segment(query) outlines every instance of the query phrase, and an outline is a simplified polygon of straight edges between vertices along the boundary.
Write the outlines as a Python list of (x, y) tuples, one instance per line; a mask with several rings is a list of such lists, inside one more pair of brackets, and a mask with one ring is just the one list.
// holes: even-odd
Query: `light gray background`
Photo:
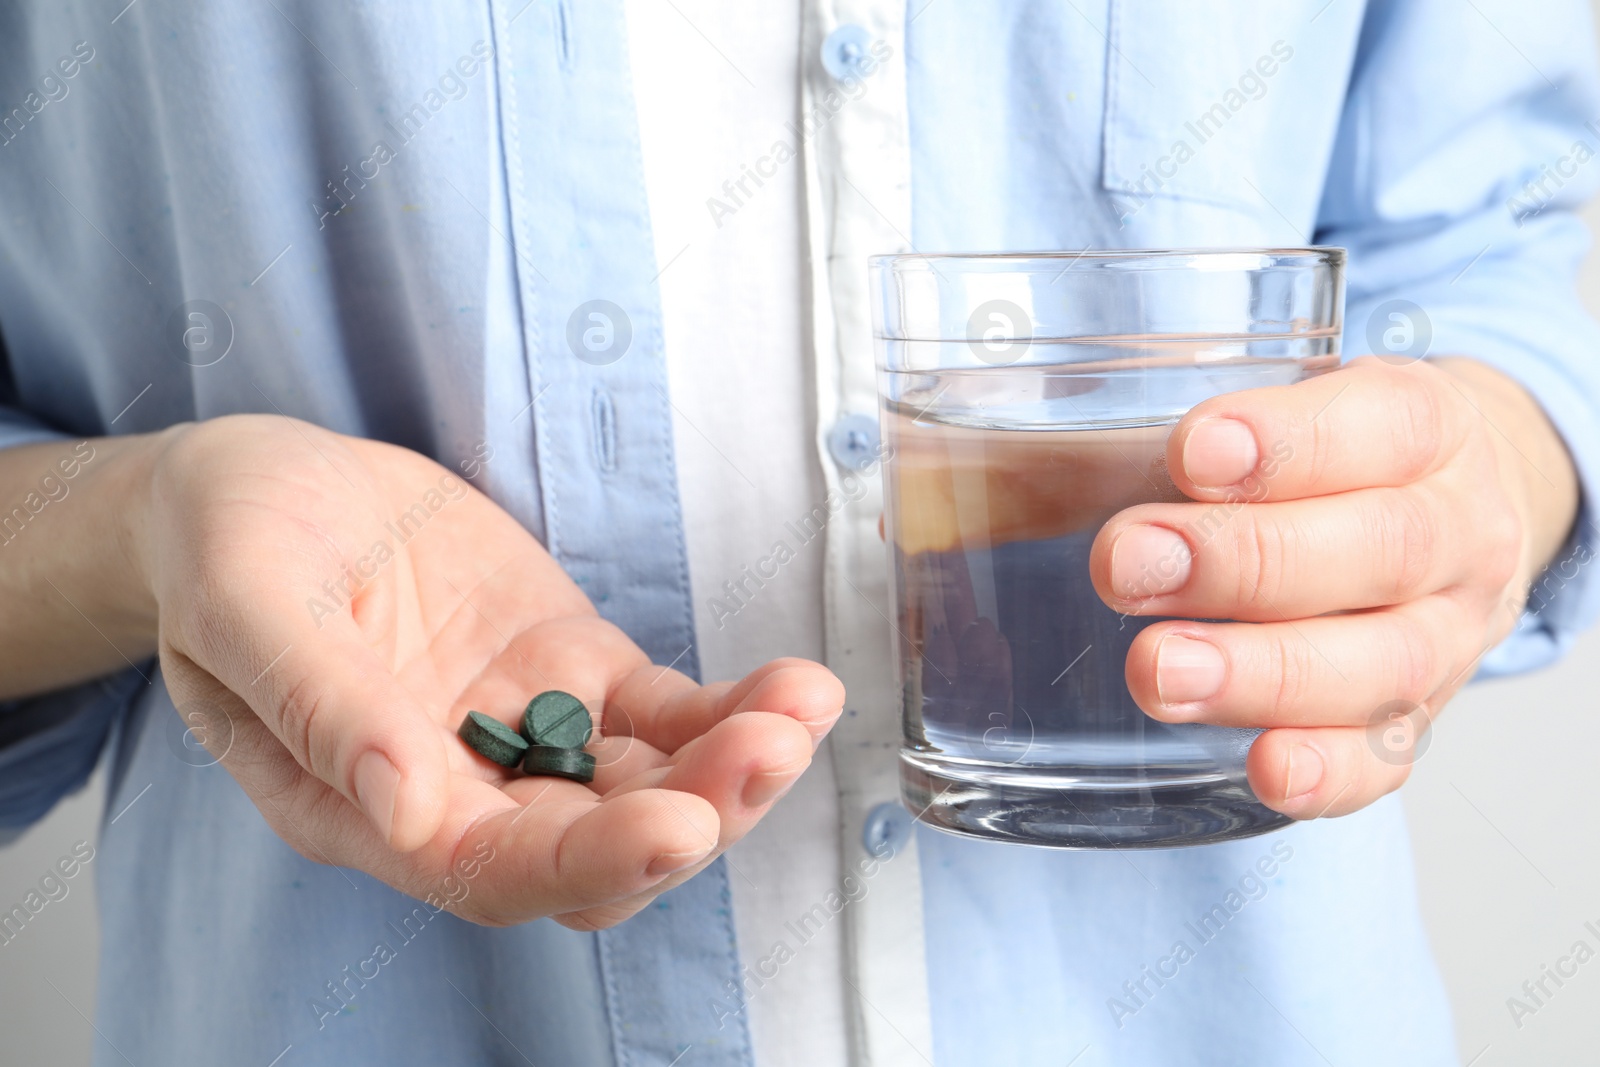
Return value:
[[(1404, 793), (1414, 839), (1423, 909), (1455, 1009), (1462, 1062), (1473, 1067), (1594, 1062), (1595, 1015), (1600, 1006), (1600, 959), (1591, 960), (1533, 1015), (1514, 1025), (1506, 1001), (1581, 938), (1600, 948), (1600, 940), (1583, 928), (1586, 920), (1600, 925), (1600, 855), (1593, 832), (1582, 830), (1581, 811), (1593, 809), (1600, 742), (1600, 641), (1600, 632), (1589, 634), (1560, 665), (1532, 675), (1472, 686), (1451, 704)], [(68, 897), (48, 905), (0, 955), (0, 1064), (89, 1064), (98, 935), (92, 865), (71, 882)], [(0, 855), (0, 907), (15, 904), (79, 839), (94, 842), (104, 799), (97, 780)], [(1591, 252), (1580, 284), (1590, 312), (1600, 315), (1600, 255)], [(1585, 213), (1593, 231), (1600, 225), (1600, 204)]]

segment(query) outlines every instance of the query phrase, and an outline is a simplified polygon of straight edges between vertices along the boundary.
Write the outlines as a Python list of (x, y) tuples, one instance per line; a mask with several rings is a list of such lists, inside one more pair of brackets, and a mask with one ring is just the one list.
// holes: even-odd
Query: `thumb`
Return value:
[(445, 812), (449, 770), (440, 726), (418, 699), (394, 676), (347, 614), (336, 614), (314, 621), (306, 600), (285, 591), (263, 595), (255, 588), (248, 596), (223, 593), (202, 603), (169, 633), (163, 619), (162, 647), (183, 654), (241, 698), (303, 768), (356, 804), (391, 848), (407, 852), (424, 845), (439, 829)]

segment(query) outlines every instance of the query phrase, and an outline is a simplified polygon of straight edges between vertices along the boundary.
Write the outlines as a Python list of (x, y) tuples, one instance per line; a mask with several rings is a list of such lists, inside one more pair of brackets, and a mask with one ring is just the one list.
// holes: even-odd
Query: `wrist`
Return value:
[(119, 569), (124, 580), (117, 585), (113, 610), (153, 644), (158, 629), (159, 613), (157, 570), (159, 556), (154, 517), (158, 471), (172, 443), (187, 430), (190, 424), (179, 424), (157, 432), (105, 441), (116, 449), (115, 460), (105, 468), (106, 488), (111, 505), (112, 539), (123, 565)]
[(160, 434), (45, 442), (0, 452), (0, 499), (18, 502), (6, 514), (12, 523), (0, 554), (0, 597), (10, 609), (0, 621), (0, 698), (29, 696), (109, 673), (152, 654), (156, 649), (158, 612), (147, 574), (144, 530), (148, 527), (150, 474)]
[(1570, 539), (1580, 501), (1580, 482), (1565, 442), (1536, 399), (1512, 378), (1486, 364), (1467, 358), (1450, 358), (1431, 361), (1450, 376), (1466, 398), (1488, 423), (1488, 438), (1498, 457), (1500, 480), (1517, 511), (1523, 528), (1522, 551), (1513, 588), (1519, 599)]

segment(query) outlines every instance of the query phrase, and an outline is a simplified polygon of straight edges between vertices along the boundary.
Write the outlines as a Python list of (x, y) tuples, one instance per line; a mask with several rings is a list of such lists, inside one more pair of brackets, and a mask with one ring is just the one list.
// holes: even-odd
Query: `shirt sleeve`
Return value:
[(1516, 379), (1534, 396), (1565, 440), (1582, 480), (1582, 503), (1574, 533), (1554, 563), (1536, 580), (1516, 630), (1483, 658), (1479, 675), (1505, 674), (1541, 666), (1557, 658), (1600, 611), (1600, 591), (1591, 562), (1597, 541), (1594, 508), (1600, 477), (1600, 330), (1581, 305), (1575, 281), (1590, 238), (1576, 212), (1600, 182), (1600, 99), (1588, 5), (1580, 0), (1550, 0), (1533, 19), (1512, 0), (1382, 0), (1369, 4), (1320, 210), (1317, 242), (1349, 249), (1345, 353), (1475, 357)]
[[(113, 726), (141, 678), (131, 669), (118, 676), (32, 698), (0, 702), (0, 846), (10, 842), (31, 824), (44, 816), (60, 798), (82, 786), (91, 775)], [(0, 347), (0, 450), (68, 438), (11, 403), (14, 399), (4, 373), (4, 350)], [(0, 517), (0, 553), (19, 552), (28, 532), (25, 526), (3, 526), (12, 511), (12, 502), (6, 502)]]

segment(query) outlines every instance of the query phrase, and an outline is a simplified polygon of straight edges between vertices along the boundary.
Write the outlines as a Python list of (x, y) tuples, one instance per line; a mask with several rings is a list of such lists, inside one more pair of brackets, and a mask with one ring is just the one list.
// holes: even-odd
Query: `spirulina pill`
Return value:
[(470, 748), (497, 764), (511, 769), (519, 766), (528, 748), (528, 743), (516, 730), (496, 719), (476, 711), (470, 711), (458, 729), (458, 735)]
[(537, 745), (530, 745), (521, 764), (526, 774), (555, 776), (582, 783), (592, 782), (596, 765), (594, 757), (580, 749)]
[(592, 721), (588, 710), (580, 700), (568, 693), (552, 690), (540, 694), (531, 699), (526, 707), (523, 718), (523, 737), (533, 746), (580, 749), (588, 742), (592, 734)]

